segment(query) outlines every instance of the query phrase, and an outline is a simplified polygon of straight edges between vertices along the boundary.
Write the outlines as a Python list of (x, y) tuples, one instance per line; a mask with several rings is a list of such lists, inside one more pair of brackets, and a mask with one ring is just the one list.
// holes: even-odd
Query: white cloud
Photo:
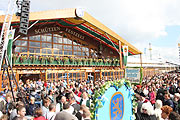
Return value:
[(4, 11), (0, 10), (0, 15), (4, 15), (6, 13)]

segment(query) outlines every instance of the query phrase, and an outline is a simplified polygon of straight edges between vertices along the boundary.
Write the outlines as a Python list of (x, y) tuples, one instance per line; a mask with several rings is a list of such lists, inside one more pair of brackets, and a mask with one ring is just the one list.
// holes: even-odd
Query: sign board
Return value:
[(116, 86), (112, 86), (106, 90), (105, 94), (103, 96), (102, 95), (100, 99), (102, 99), (102, 107), (97, 109), (96, 112), (96, 120), (133, 120), (132, 117), (133, 113), (132, 109), (133, 107), (131, 97), (132, 95), (130, 91), (130, 88), (128, 88), (124, 85), (123, 84), (121, 88), (117, 88)]
[(140, 76), (141, 78), (140, 71), (141, 73), (140, 68), (126, 68), (125, 71), (125, 78), (131, 82), (132, 83), (139, 83), (140, 81)]

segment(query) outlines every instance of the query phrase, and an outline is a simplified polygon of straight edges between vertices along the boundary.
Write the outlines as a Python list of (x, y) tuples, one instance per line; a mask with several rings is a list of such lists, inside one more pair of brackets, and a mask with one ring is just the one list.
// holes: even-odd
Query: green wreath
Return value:
[[(98, 114), (95, 114), (96, 110), (104, 106), (102, 104), (102, 99), (97, 99), (102, 96), (103, 96), (107, 89), (108, 89), (112, 86), (116, 86), (117, 88), (121, 88), (125, 83), (127, 87), (130, 88), (131, 86), (131, 85), (130, 81), (129, 81), (125, 79), (120, 79), (122, 80), (113, 81), (109, 81), (104, 84), (104, 85), (99, 88), (99, 90), (95, 90), (93, 95), (92, 98), (93, 98), (90, 108), (91, 116), (91, 120), (95, 120), (96, 116), (98, 116)], [(136, 99), (134, 95), (132, 95), (133, 112), (133, 116), (135, 119), (135, 112), (134, 108), (138, 107), (137, 106), (137, 104)]]

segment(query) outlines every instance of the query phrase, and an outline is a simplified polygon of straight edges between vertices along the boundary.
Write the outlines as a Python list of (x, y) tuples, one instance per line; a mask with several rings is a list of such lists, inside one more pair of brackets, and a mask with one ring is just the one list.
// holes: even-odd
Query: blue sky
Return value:
[(167, 34), (166, 36), (162, 36), (157, 38), (155, 41), (156, 42), (153, 42), (154, 45), (159, 46), (169, 47), (173, 47), (177, 46), (177, 42), (174, 41), (178, 41), (178, 39), (180, 44), (180, 38), (179, 40), (180, 37), (180, 26), (178, 25), (175, 26), (167, 26), (165, 30), (166, 30)]
[[(108, 27), (114, 31), (137, 48), (143, 52), (144, 52), (144, 48), (148, 48), (150, 42), (152, 45), (152, 49), (153, 59), (156, 60), (159, 56), (168, 61), (178, 61), (178, 47), (177, 45), (180, 40), (180, 15), (178, 11), (180, 11), (180, 0), (110, 0), (75, 0), (60, 0), (31, 0), (31, 11), (39, 11), (56, 9), (73, 8), (81, 7), (90, 14)], [(0, 0), (0, 8), (1, 12), (6, 10), (7, 6), (8, 0)], [(149, 54), (148, 51), (147, 49), (147, 54)]]

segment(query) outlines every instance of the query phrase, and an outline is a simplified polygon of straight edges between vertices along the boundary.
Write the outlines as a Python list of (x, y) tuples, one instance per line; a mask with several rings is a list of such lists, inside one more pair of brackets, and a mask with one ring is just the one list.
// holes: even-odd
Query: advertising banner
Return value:
[(132, 83), (139, 83), (140, 82), (141, 74), (140, 75), (141, 71), (140, 68), (126, 68), (125, 71), (125, 78), (131, 82)]

